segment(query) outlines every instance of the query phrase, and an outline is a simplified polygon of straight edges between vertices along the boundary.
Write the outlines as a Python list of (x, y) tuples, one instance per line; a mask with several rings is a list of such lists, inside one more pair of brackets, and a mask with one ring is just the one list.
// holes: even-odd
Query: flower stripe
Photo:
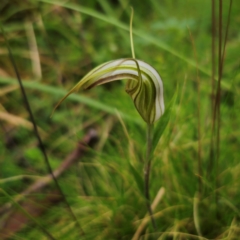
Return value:
[(57, 105), (56, 107), (68, 96), (72, 93), (77, 91), (82, 88), (85, 89), (89, 89), (98, 85), (99, 85), (114, 81), (127, 79), (126, 91), (131, 97), (134, 103), (137, 110), (142, 117), (146, 122), (151, 124), (158, 120), (164, 112), (163, 85), (161, 78), (155, 69), (148, 64), (140, 60), (129, 58), (126, 59), (121, 59), (110, 61), (101, 65), (97, 67), (91, 71), (80, 80)]

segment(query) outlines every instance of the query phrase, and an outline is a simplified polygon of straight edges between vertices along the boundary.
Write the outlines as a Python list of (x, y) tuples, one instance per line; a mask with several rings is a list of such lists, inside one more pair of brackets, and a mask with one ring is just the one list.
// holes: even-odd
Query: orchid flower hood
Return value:
[(126, 91), (132, 99), (137, 110), (146, 123), (152, 124), (156, 121), (163, 115), (164, 111), (163, 84), (160, 76), (156, 70), (151, 66), (143, 61), (132, 58), (127, 58), (125, 59), (120, 59), (107, 62), (95, 68), (86, 75), (68, 92), (66, 96), (62, 98), (56, 107), (68, 96), (72, 93), (78, 91), (82, 88), (85, 89), (89, 89), (95, 86), (118, 80), (128, 80), (126, 84)]

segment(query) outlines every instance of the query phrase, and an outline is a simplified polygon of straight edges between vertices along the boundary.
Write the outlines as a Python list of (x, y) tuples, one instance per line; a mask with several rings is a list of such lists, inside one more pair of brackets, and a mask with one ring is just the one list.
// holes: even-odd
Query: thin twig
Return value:
[(211, 119), (212, 117), (211, 126), (211, 141), (210, 145), (209, 162), (208, 167), (207, 174), (211, 182), (212, 178), (212, 174), (215, 162), (214, 160), (215, 158), (214, 139), (215, 137), (215, 109), (214, 111), (215, 99), (216, 96), (215, 91), (215, 84), (216, 64), (215, 60), (216, 52), (216, 46), (215, 48), (216, 42), (216, 23), (215, 4), (215, 0), (212, 0), (212, 41), (211, 45), (212, 43), (211, 49), (212, 47), (211, 56), (212, 65), (211, 80), (211, 88), (212, 86), (211, 93)]
[[(60, 166), (53, 171), (53, 174), (55, 178), (57, 178), (64, 172), (76, 161), (82, 156), (87, 149), (86, 145), (90, 145), (97, 137), (97, 134), (95, 130), (91, 129), (90, 129), (81, 142), (79, 142), (74, 150), (65, 158)], [(15, 202), (19, 202), (26, 197), (26, 195), (38, 192), (47, 186), (51, 183), (53, 179), (51, 174), (48, 174), (47, 176), (41, 177), (32, 184), (25, 190), (15, 197), (14, 200)], [(12, 205), (11, 203), (7, 203), (7, 204), (0, 208), (0, 215), (4, 214), (5, 213), (9, 210), (11, 209)]]
[(216, 53), (215, 48), (216, 28), (216, 23), (215, 4), (215, 0), (212, 0), (212, 43), (211, 50), (212, 50), (211, 54), (212, 68), (211, 82), (212, 88), (211, 97), (212, 111), (212, 115), (213, 117), (214, 107), (215, 85), (215, 68), (216, 70), (215, 61), (215, 57)]
[[(212, 105), (212, 133), (211, 140), (210, 155), (209, 174), (211, 173), (214, 166), (215, 170), (215, 184), (217, 189), (218, 182), (217, 184), (218, 166), (218, 161), (220, 153), (220, 133), (221, 115), (220, 111), (221, 91), (221, 82), (223, 70), (225, 53), (230, 22), (230, 18), (232, 7), (232, 0), (230, 2), (228, 14), (227, 24), (225, 36), (223, 46), (223, 51), (222, 48), (222, 2), (223, 1), (219, 0), (219, 18), (218, 23), (219, 27), (219, 31), (218, 66), (218, 83), (216, 93), (214, 95), (215, 89), (214, 83), (215, 79), (215, 37), (216, 33), (215, 24), (215, 2), (216, 1), (212, 0), (212, 100), (213, 98)], [(217, 136), (215, 140), (215, 133), (217, 127)], [(215, 166), (213, 165), (214, 157), (216, 161)], [(214, 150), (214, 141), (216, 145)]]
[(198, 136), (198, 174), (198, 191), (201, 196), (202, 192), (202, 178), (203, 174), (202, 169), (202, 156), (201, 158), (202, 153), (201, 134), (201, 110), (200, 112), (201, 107), (201, 103), (200, 88), (200, 83), (199, 70), (198, 65), (199, 67), (198, 61), (196, 49), (192, 35), (190, 29), (189, 30), (190, 37), (192, 44), (194, 53), (194, 57), (196, 62), (197, 69), (196, 67), (197, 88), (197, 92), (198, 96), (197, 103), (197, 116), (198, 122), (197, 126)]
[(222, 71), (223, 71), (224, 57), (225, 57), (226, 47), (228, 35), (230, 22), (230, 19), (232, 7), (232, 2), (234, 1), (230, 0), (229, 10), (228, 12), (228, 16), (226, 30), (223, 46), (223, 50), (221, 62)]
[[(214, 108), (213, 120), (214, 122), (212, 131), (212, 135), (214, 135), (215, 137), (215, 130), (216, 128), (216, 137), (215, 141), (216, 151), (215, 166), (214, 170), (215, 176), (214, 175), (215, 185), (215, 189), (219, 188), (218, 187), (218, 169), (220, 153), (220, 133), (221, 115), (220, 110), (221, 92), (221, 88), (222, 68), (222, 0), (219, 0), (219, 11), (218, 26), (219, 30), (218, 43), (218, 81), (216, 93)], [(215, 203), (217, 204), (218, 195), (216, 191), (215, 196)]]
[(9, 56), (10, 59), (14, 69), (20, 88), (23, 98), (24, 103), (27, 111), (28, 111), (30, 117), (31, 123), (32, 121), (34, 133), (38, 141), (40, 149), (47, 167), (48, 171), (51, 175), (54, 181), (57, 188), (61, 194), (65, 203), (67, 206), (68, 210), (81, 232), (81, 235), (85, 234), (84, 233), (78, 221), (69, 204), (56, 178), (53, 173), (51, 166), (49, 162), (45, 148), (38, 131), (37, 125), (30, 106), (25, 90), (23, 86), (21, 78), (18, 69), (11, 51), (11, 49), (6, 36), (3, 28), (1, 24), (0, 23), (0, 27), (8, 50)]
[[(219, 0), (219, 36), (218, 57), (218, 84), (216, 100), (215, 105), (215, 116), (217, 119), (217, 126), (216, 147), (216, 159), (215, 180), (215, 188), (218, 189), (219, 187), (218, 174), (219, 176), (219, 169), (220, 149), (220, 145), (221, 131), (220, 133), (221, 125), (221, 107), (220, 109), (221, 101), (221, 83), (223, 71), (223, 67), (225, 52), (227, 39), (230, 20), (230, 17), (232, 5), (232, 1), (230, 1), (228, 16), (226, 33), (225, 34), (224, 43), (222, 44), (223, 40), (222, 31), (223, 26), (222, 23), (222, 14), (223, 6), (222, 0)], [(218, 193), (216, 190), (216, 196), (215, 194), (216, 199), (216, 203), (217, 203), (218, 197)]]

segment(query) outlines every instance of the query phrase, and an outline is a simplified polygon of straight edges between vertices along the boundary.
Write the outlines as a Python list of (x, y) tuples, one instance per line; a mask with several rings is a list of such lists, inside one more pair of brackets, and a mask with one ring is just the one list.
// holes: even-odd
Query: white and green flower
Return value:
[(164, 111), (163, 84), (161, 78), (155, 69), (148, 64), (140, 60), (137, 60), (133, 58), (128, 58), (126, 59), (121, 59), (110, 61), (101, 65), (97, 67), (91, 71), (78, 82), (68, 93), (65, 97), (60, 100), (56, 107), (68, 96), (72, 93), (77, 91), (82, 88), (85, 89), (89, 89), (95, 86), (118, 80), (123, 80), (127, 78), (126, 91), (131, 97), (134, 103), (137, 110), (144, 120), (146, 122), (150, 124), (154, 123), (156, 121), (163, 115)]

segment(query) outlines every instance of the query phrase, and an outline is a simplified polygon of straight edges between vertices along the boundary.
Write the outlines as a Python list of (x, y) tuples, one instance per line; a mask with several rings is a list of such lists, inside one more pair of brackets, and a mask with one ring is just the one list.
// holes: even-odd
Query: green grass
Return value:
[[(99, 137), (99, 141), (57, 180), (72, 210), (85, 234), (80, 237), (81, 231), (74, 221), (64, 201), (51, 204), (37, 217), (28, 212), (19, 216), (30, 217), (24, 226), (13, 234), (10, 239), (48, 239), (45, 230), (56, 239), (109, 239), (132, 239), (147, 212), (142, 186), (145, 152), (145, 125), (135, 109), (131, 100), (125, 92), (125, 83), (121, 81), (71, 95), (50, 118), (53, 108), (63, 95), (79, 81), (89, 70), (106, 61), (131, 56), (129, 33), (130, 6), (134, 7), (133, 34), (136, 57), (152, 65), (163, 78), (165, 105), (168, 105), (178, 87), (178, 98), (172, 110), (170, 121), (155, 150), (150, 179), (150, 193), (152, 201), (162, 187), (164, 192), (154, 211), (158, 229), (157, 233), (151, 226), (151, 221), (147, 222), (139, 239), (237, 239), (240, 233), (239, 210), (240, 188), (239, 175), (240, 117), (239, 113), (240, 105), (238, 98), (240, 92), (239, 53), (240, 36), (239, 31), (240, 20), (239, 16), (240, 6), (237, 2), (233, 1), (223, 69), (221, 96), (221, 124), (216, 128), (220, 130), (220, 148), (218, 166), (210, 166), (211, 159), (210, 155), (212, 134), (211, 85), (212, 62), (211, 57), (211, 1), (160, 1), (153, 0), (142, 3), (134, 0), (104, 1), (87, 1), (81, 5), (77, 0), (68, 1), (28, 1), (0, 4), (0, 20), (5, 31), (25, 89), (34, 116), (52, 168), (57, 168), (72, 151), (90, 128), (96, 129)], [(13, 201), (18, 207), (17, 196), (39, 177), (47, 175), (48, 171), (31, 125), (29, 114), (26, 109), (7, 50), (4, 38), (0, 35), (0, 183), (0, 207)], [(41, 206), (45, 206), (45, 199), (58, 195), (54, 181), (38, 193), (24, 197)], [(198, 129), (200, 129), (202, 194), (198, 199), (199, 169), (198, 165), (199, 143)], [(226, 32), (229, 1), (223, 1), (223, 33)], [(0, 215), (0, 226), (3, 230), (11, 212)], [(198, 85), (199, 89), (200, 106), (198, 104)], [(216, 13), (218, 13), (218, 2), (216, 2)], [(216, 71), (215, 80), (216, 85), (218, 80)], [(30, 53), (37, 48), (35, 55)], [(218, 56), (216, 51), (216, 70)], [(194, 39), (192, 43), (189, 31)]]

